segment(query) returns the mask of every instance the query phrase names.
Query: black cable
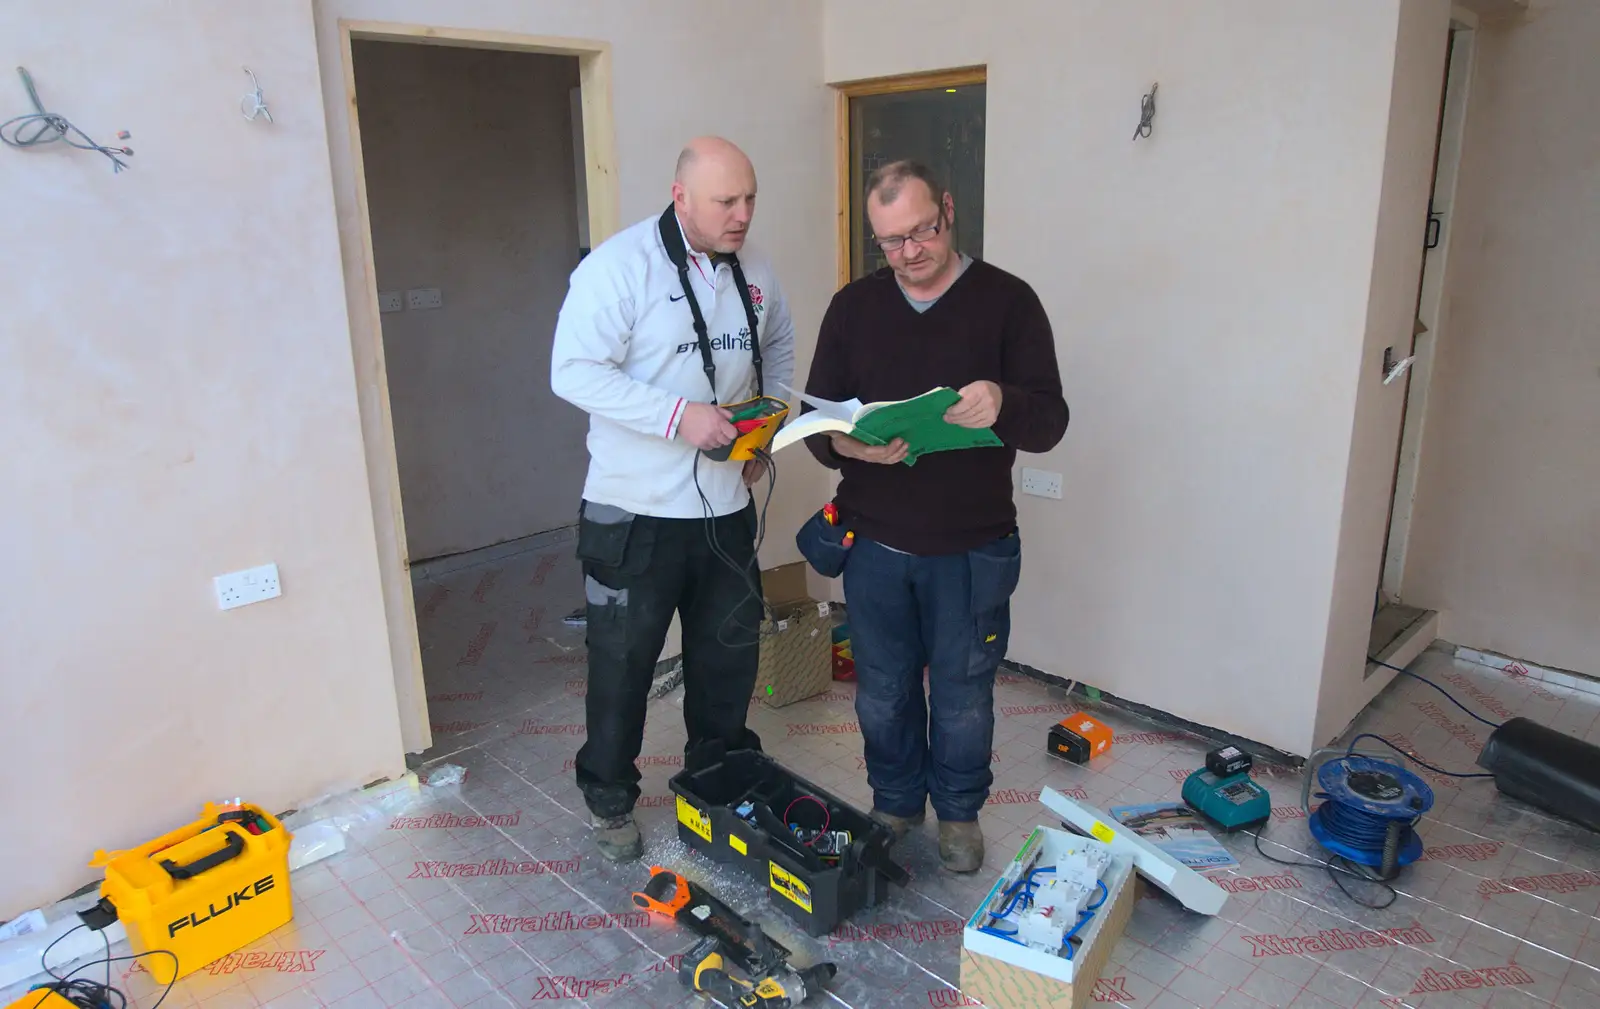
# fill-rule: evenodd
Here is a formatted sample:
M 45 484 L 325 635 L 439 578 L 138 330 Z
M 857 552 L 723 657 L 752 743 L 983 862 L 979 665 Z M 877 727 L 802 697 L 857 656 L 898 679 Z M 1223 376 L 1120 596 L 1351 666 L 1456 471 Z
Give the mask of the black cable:
M 753 599 L 760 604 L 763 622 L 774 618 L 771 609 L 766 602 L 759 581 L 759 551 L 765 538 L 767 512 L 774 494 L 777 476 L 775 464 L 770 454 L 758 448 L 753 452 L 756 459 L 764 463 L 768 478 L 767 495 L 760 509 L 749 562 L 743 565 L 723 548 L 716 533 L 713 509 L 701 486 L 698 476 L 699 452 L 694 455 L 693 478 L 702 506 L 707 543 L 712 555 L 728 567 L 744 581 L 747 592 L 717 625 L 717 642 L 727 648 L 745 647 L 759 642 L 764 633 L 763 626 L 750 627 L 739 618 L 739 612 Z M 752 636 L 752 641 L 743 644 L 731 642 L 725 636 L 730 624 L 736 629 Z M 751 493 L 752 504 L 755 496 Z
M 1256 851 L 1266 860 L 1282 865 L 1292 867 L 1325 869 L 1333 881 L 1350 900 L 1364 907 L 1375 910 L 1386 909 L 1394 903 L 1399 893 L 1386 881 L 1375 877 L 1340 855 L 1320 862 L 1291 861 L 1268 855 L 1260 845 L 1265 828 L 1259 828 L 1254 834 Z M 1340 877 L 1347 876 L 1369 883 L 1376 884 L 1388 893 L 1388 899 L 1382 903 L 1375 903 L 1363 899 L 1350 892 Z
M 1502 723 L 1496 723 L 1477 714 L 1463 704 L 1442 687 L 1430 680 L 1405 668 L 1399 667 L 1368 656 L 1368 661 L 1372 663 L 1418 680 L 1436 689 L 1455 705 L 1471 717 L 1492 728 L 1497 729 L 1501 727 Z
M 41 955 L 41 968 L 53 979 L 53 983 L 42 984 L 32 989 L 44 993 L 31 1009 L 43 1004 L 51 991 L 81 1009 L 125 1009 L 127 1001 L 126 995 L 112 984 L 111 964 L 119 962 L 134 961 L 146 956 L 164 955 L 173 958 L 173 977 L 151 1009 L 157 1009 L 170 993 L 177 980 L 179 961 L 176 954 L 168 950 L 153 950 L 143 953 L 111 957 L 109 938 L 103 930 L 99 930 L 105 945 L 105 955 L 100 959 L 87 962 L 66 975 L 59 975 L 46 963 L 49 954 L 62 940 L 89 925 L 81 924 L 64 933 L 49 944 Z M 105 966 L 107 980 L 103 983 L 75 976 L 103 962 Z
M 1423 767 L 1436 773 L 1446 776 L 1465 779 L 1480 778 L 1493 778 L 1494 774 L 1486 773 L 1473 773 L 1453 772 L 1439 768 L 1422 760 L 1414 754 L 1409 752 L 1380 736 L 1370 733 L 1362 733 L 1353 738 L 1347 751 L 1347 755 L 1354 755 L 1354 748 L 1361 739 L 1368 738 L 1375 739 Z
M 1151 135 L 1156 108 L 1156 95 L 1158 88 L 1158 84 L 1153 84 L 1150 92 L 1141 98 L 1141 117 L 1132 140 L 1136 141 L 1142 137 L 1147 138 Z

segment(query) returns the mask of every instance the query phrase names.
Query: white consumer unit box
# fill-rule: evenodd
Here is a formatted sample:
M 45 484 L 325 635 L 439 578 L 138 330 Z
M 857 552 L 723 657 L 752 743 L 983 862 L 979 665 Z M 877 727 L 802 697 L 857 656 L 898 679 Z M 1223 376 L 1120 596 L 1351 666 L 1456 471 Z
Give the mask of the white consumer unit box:
M 1045 787 L 1039 801 L 1079 833 L 1042 825 L 1035 828 L 965 925 L 961 963 L 961 991 L 992 1009 L 1080 1009 L 1090 1001 L 1094 984 L 1132 912 L 1140 876 L 1177 898 L 1188 910 L 1213 916 L 1226 904 L 1227 892 L 1098 810 Z

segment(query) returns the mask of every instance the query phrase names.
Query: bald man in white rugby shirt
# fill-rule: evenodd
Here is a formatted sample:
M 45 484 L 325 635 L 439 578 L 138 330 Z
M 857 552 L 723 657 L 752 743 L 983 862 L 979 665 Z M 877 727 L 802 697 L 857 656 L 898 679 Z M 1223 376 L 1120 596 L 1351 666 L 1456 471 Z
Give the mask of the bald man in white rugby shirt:
M 585 575 L 588 648 L 587 737 L 576 757 L 576 778 L 590 810 L 597 848 L 613 862 L 637 859 L 643 846 L 633 815 L 648 691 L 674 612 L 682 618 L 686 767 L 714 761 L 730 749 L 760 749 L 760 739 L 745 726 L 757 672 L 761 601 L 750 589 L 759 572 L 755 557 L 756 509 L 750 488 L 763 475 L 761 463 L 715 462 L 701 452 L 730 445 L 737 434 L 725 405 L 756 395 L 758 367 L 765 390 L 777 391 L 793 382 L 794 331 L 783 294 L 766 259 L 745 246 L 757 199 L 755 172 L 746 154 L 721 137 L 691 140 L 679 157 L 670 207 L 602 242 L 575 270 L 557 323 L 552 358 L 552 389 L 590 415 L 590 463 L 580 511 L 578 555 Z M 693 297 L 706 324 L 703 349 L 688 299 Z

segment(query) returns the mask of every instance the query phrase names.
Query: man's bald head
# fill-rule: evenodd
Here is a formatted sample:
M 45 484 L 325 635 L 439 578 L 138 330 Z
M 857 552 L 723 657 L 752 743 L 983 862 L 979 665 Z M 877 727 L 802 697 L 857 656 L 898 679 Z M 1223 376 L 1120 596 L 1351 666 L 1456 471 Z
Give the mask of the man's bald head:
M 685 145 L 678 158 L 672 190 L 675 208 L 690 243 L 697 251 L 731 253 L 742 247 L 753 214 L 756 194 L 756 179 L 752 162 L 735 144 L 719 136 L 696 137 Z
M 675 182 L 687 185 L 693 172 L 701 166 L 726 169 L 730 168 L 748 173 L 753 179 L 754 171 L 749 158 L 738 146 L 723 138 L 714 136 L 703 136 L 691 140 L 681 151 L 676 165 Z

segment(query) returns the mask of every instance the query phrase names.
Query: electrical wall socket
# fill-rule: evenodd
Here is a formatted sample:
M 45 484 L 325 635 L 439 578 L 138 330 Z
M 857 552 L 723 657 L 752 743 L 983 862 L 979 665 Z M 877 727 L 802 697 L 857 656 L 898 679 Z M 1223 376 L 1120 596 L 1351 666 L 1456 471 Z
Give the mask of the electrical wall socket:
M 440 289 L 431 288 L 407 289 L 406 294 L 407 307 L 412 310 L 427 309 L 436 309 L 442 307 L 442 295 Z
M 388 313 L 403 311 L 403 297 L 401 292 L 391 291 L 389 292 L 379 292 L 378 297 L 381 313 Z
M 1062 500 L 1062 474 L 1024 467 L 1021 472 L 1021 489 L 1025 494 Z
M 273 563 L 254 568 L 217 576 L 213 580 L 220 610 L 226 610 L 277 597 L 282 595 L 277 565 Z

